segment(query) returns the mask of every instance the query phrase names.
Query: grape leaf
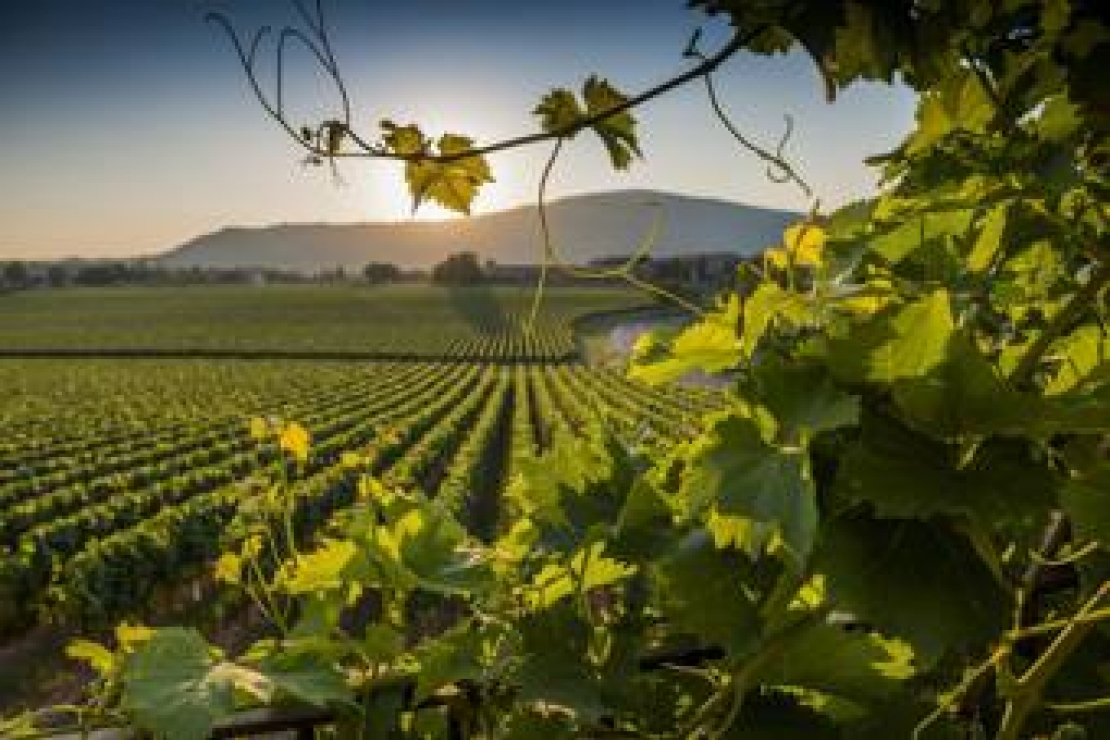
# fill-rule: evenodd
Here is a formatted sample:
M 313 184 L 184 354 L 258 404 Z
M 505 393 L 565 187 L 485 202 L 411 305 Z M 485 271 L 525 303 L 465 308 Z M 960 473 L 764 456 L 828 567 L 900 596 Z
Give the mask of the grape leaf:
M 278 585 L 288 593 L 295 595 L 339 589 L 345 586 L 344 572 L 356 557 L 356 545 L 348 540 L 327 540 L 321 548 L 289 560 L 278 581 Z
M 478 624 L 465 622 L 446 633 L 427 640 L 420 645 L 415 652 L 420 665 L 415 696 L 417 702 L 422 701 L 441 687 L 462 680 L 478 680 L 484 676 L 485 637 Z
M 259 671 L 272 685 L 278 694 L 301 702 L 320 707 L 343 705 L 354 706 L 354 697 L 342 672 L 330 661 L 319 655 L 274 653 L 267 656 L 259 665 Z
M 992 364 L 976 349 L 971 339 L 961 332 L 951 335 L 946 358 L 921 376 L 904 378 L 894 383 L 894 398 L 911 426 L 938 438 L 955 441 L 974 435 L 1010 433 L 1019 436 L 1026 431 L 1039 405 L 1039 399 L 1026 397 L 1010 388 Z
M 755 528 L 746 548 L 754 554 L 767 546 L 772 530 L 780 535 L 789 557 L 798 566 L 808 557 L 816 533 L 818 518 L 813 480 L 810 474 L 807 452 L 779 448 L 765 443 L 754 420 L 732 413 L 722 413 L 711 421 L 705 433 L 691 444 L 682 476 L 680 494 L 691 512 L 697 513 L 712 505 L 723 514 L 744 517 L 756 523 L 770 525 L 774 530 Z
M 1097 541 L 1105 545 L 1110 542 L 1110 464 L 1105 463 L 1080 478 L 1069 480 L 1063 488 L 1061 502 L 1075 529 L 1077 537 L 1082 540 Z
M 482 592 L 492 584 L 492 573 L 487 562 L 466 547 L 466 530 L 453 519 L 427 505 L 407 513 L 397 524 L 395 529 L 399 548 L 399 555 L 406 568 L 414 574 L 423 588 L 447 594 Z
M 798 635 L 787 644 L 780 658 L 770 664 L 759 674 L 762 682 L 782 686 L 801 687 L 860 703 L 879 703 L 887 700 L 901 688 L 901 683 L 914 675 L 912 649 L 904 643 L 863 631 L 853 631 L 831 624 L 820 624 Z
M 735 549 L 718 549 L 706 530 L 697 530 L 677 542 L 668 556 L 656 562 L 651 572 L 661 611 L 676 632 L 697 635 L 705 644 L 721 646 L 734 656 L 743 656 L 757 645 L 761 633 L 757 606 L 749 596 L 742 575 L 751 568 Z
M 971 207 L 946 211 L 929 211 L 905 218 L 902 223 L 892 229 L 869 240 L 869 249 L 892 263 L 898 263 L 914 252 L 938 240 L 963 236 L 970 228 L 975 211 Z
M 562 707 L 572 712 L 580 720 L 595 720 L 605 713 L 606 706 L 601 693 L 597 675 L 588 661 L 589 629 L 577 615 L 571 602 L 563 601 L 550 609 L 531 613 L 521 619 L 517 624 L 522 643 L 524 658 L 516 674 L 520 701 L 527 704 L 537 702 Z
M 384 131 L 383 140 L 389 150 L 398 155 L 407 156 L 425 153 L 428 143 L 419 127 L 413 124 L 399 126 L 391 121 L 386 120 L 380 124 Z
M 814 366 L 785 366 L 781 363 L 767 362 L 756 369 L 758 399 L 770 412 L 777 422 L 779 438 L 796 439 L 800 433 L 809 436 L 858 423 L 860 411 L 860 399 L 838 388 L 822 368 Z
M 1059 483 L 1054 474 L 1043 462 L 1037 462 L 1028 446 L 1019 440 L 997 439 L 988 441 L 979 446 L 970 462 L 959 460 L 957 447 L 939 443 L 914 432 L 893 420 L 872 414 L 864 418 L 861 438 L 849 448 L 838 471 L 835 485 L 838 493 L 849 500 L 870 503 L 880 517 L 913 517 L 926 518 L 939 515 L 966 516 L 988 526 L 1001 522 L 1026 523 L 1044 515 L 1053 504 Z
M 534 109 L 533 113 L 541 117 L 541 125 L 543 130 L 548 133 L 563 131 L 575 125 L 585 114 L 574 94 L 565 88 L 558 88 L 549 92 Z M 572 137 L 574 133 L 570 133 L 567 138 Z
M 641 351 L 639 361 L 630 368 L 629 377 L 651 384 L 661 384 L 675 381 L 693 372 L 718 373 L 735 367 L 741 359 L 741 344 L 737 332 L 740 307 L 739 301 L 734 297 L 719 311 L 708 314 L 697 322 L 685 328 L 672 339 L 668 354 L 661 359 L 657 352 L 649 356 Z
M 206 740 L 215 722 L 234 711 L 234 682 L 229 674 L 219 670 L 220 664 L 212 657 L 208 644 L 194 629 L 166 628 L 159 631 L 127 659 L 122 676 L 123 689 L 122 704 L 134 718 L 137 725 L 169 740 Z
M 635 131 L 636 121 L 630 112 L 626 110 L 606 117 L 593 125 L 593 129 L 601 139 L 607 150 L 614 168 L 619 169 L 627 169 L 634 156 L 642 156 Z M 584 83 L 583 94 L 586 103 L 587 115 L 597 115 L 623 104 L 627 101 L 627 97 L 611 86 L 607 81 L 592 76 Z
M 616 583 L 626 579 L 636 572 L 636 568 L 604 555 L 605 542 L 597 542 L 575 552 L 567 563 L 550 563 L 542 568 L 532 580 L 526 592 L 529 607 L 535 609 L 545 609 L 562 599 L 566 598 L 581 590 L 585 592 L 595 588 Z
M 907 640 L 920 660 L 917 668 L 929 667 L 948 650 L 962 650 L 994 638 L 1005 627 L 1011 611 L 1010 598 L 966 539 L 953 533 L 941 523 L 912 520 L 880 520 L 865 516 L 842 517 L 829 521 L 815 555 L 815 570 L 825 576 L 828 600 L 835 606 L 887 635 Z
M 868 381 L 889 384 L 900 379 L 922 376 L 944 361 L 947 356 L 949 342 L 955 329 L 947 290 L 939 289 L 922 298 L 903 306 L 887 309 L 852 327 L 846 336 L 831 339 L 828 346 L 828 365 L 834 376 L 846 382 Z
M 406 162 L 405 176 L 414 200 L 414 210 L 429 198 L 449 209 L 466 214 L 470 214 L 470 209 L 480 187 L 493 181 L 492 172 L 484 156 L 472 155 L 446 162 L 425 159 Z M 455 134 L 445 134 L 438 140 L 438 154 L 442 156 L 452 156 L 472 150 L 474 143 L 471 138 Z

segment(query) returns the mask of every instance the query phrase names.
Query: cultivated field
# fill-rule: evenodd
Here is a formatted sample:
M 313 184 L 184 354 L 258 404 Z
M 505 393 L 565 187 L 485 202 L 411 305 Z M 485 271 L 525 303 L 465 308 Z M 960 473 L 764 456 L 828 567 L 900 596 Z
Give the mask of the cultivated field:
M 216 630 L 242 607 L 220 600 L 211 577 L 214 559 L 246 533 L 230 524 L 246 509 L 264 507 L 257 480 L 292 477 L 298 539 L 313 539 L 356 498 L 359 475 L 369 472 L 390 487 L 422 490 L 459 512 L 480 537 L 494 534 L 501 519 L 500 495 L 524 461 L 535 457 L 560 432 L 586 437 L 611 430 L 630 442 L 647 445 L 685 438 L 718 397 L 704 390 L 657 390 L 632 383 L 618 373 L 577 363 L 572 320 L 593 311 L 629 307 L 641 299 L 619 291 L 552 291 L 534 334 L 527 337 L 518 325 L 531 297 L 514 291 L 283 289 L 67 291 L 6 298 L 0 306 L 0 346 L 5 349 L 80 350 L 90 357 L 11 357 L 0 360 L 0 524 L 0 648 L 75 627 L 87 632 L 125 618 L 155 623 L 183 614 Z M 292 466 L 273 440 L 251 435 L 251 419 L 297 421 L 312 435 L 307 460 Z M 191 354 L 205 350 L 288 351 L 308 359 L 231 359 L 220 357 L 94 357 L 120 348 Z M 338 351 L 414 355 L 413 359 L 342 361 L 310 358 L 318 347 Z M 12 664 L 9 677 L 24 674 Z
M 0 353 L 131 353 L 308 356 L 338 356 L 344 358 L 395 359 L 551 360 L 572 358 L 576 350 L 572 328 L 575 319 L 591 313 L 631 307 L 644 303 L 643 296 L 617 289 L 562 289 L 550 291 L 532 331 L 525 331 L 534 293 L 527 287 L 432 288 L 406 285 L 373 288 L 301 286 L 71 289 L 60 291 L 32 291 L 6 296 L 0 304 Z

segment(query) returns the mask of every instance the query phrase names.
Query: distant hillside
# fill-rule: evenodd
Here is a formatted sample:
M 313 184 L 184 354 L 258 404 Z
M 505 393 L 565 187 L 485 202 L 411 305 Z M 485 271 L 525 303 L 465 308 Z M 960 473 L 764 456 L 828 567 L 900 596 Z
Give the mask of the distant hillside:
M 390 262 L 412 268 L 429 267 L 453 252 L 468 250 L 506 265 L 539 262 L 540 246 L 536 208 L 529 206 L 462 219 L 439 222 L 406 222 L 351 224 L 290 224 L 259 228 L 228 228 L 193 240 L 165 254 L 159 261 L 171 267 L 256 267 L 311 271 L 339 266 L 359 267 L 370 261 Z M 555 239 L 566 256 L 580 263 L 600 257 L 628 254 L 640 243 L 655 217 L 653 203 L 661 204 L 666 214 L 665 228 L 653 253 L 660 257 L 705 252 L 752 254 L 778 239 L 785 224 L 799 216 L 795 213 L 709 199 L 642 190 L 628 190 L 576 196 L 554 201 L 548 208 Z

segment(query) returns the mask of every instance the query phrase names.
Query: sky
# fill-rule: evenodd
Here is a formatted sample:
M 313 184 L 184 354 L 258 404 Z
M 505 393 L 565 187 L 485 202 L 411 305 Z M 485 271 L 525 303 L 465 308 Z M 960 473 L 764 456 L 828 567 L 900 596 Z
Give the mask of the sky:
M 0 5 L 0 258 L 117 257 L 158 253 L 219 227 L 295 222 L 348 222 L 413 218 L 398 164 L 380 161 L 344 163 L 337 183 L 327 168 L 304 168 L 301 152 L 255 103 L 227 39 L 203 19 L 210 9 L 225 12 L 244 33 L 264 23 L 279 27 L 297 19 L 288 0 L 9 0 Z M 418 123 L 429 133 L 455 130 L 484 143 L 537 130 L 532 110 L 545 92 L 560 85 L 579 89 L 585 77 L 596 73 L 631 95 L 689 67 L 680 54 L 694 29 L 704 27 L 703 49 L 709 51 L 727 39 L 727 26 L 686 8 L 683 0 L 561 0 L 557 2 L 478 0 L 323 0 L 332 42 L 355 106 L 356 127 L 374 140 L 380 119 Z M 914 98 L 903 87 L 858 83 L 829 105 L 811 62 L 800 54 L 772 57 L 743 54 L 733 58 L 715 78 L 735 123 L 752 138 L 773 148 L 788 113 L 796 123 L 787 153 L 827 208 L 873 193 L 877 176 L 861 159 L 893 148 L 912 125 Z M 550 197 L 619 188 L 651 188 L 803 211 L 810 204 L 795 187 L 769 182 L 759 161 L 737 147 L 712 115 L 698 82 L 636 110 L 644 158 L 626 172 L 614 172 L 595 136 L 579 134 L 557 165 L 549 189 Z M 476 214 L 531 202 L 548 147 L 540 145 L 490 158 L 497 181 L 484 189 L 475 204 Z M 338 99 L 307 53 L 290 54 L 287 103 L 297 124 L 334 116 Z M 447 214 L 430 207 L 416 217 L 437 219 Z M 272 66 L 265 66 L 263 81 L 272 80 Z

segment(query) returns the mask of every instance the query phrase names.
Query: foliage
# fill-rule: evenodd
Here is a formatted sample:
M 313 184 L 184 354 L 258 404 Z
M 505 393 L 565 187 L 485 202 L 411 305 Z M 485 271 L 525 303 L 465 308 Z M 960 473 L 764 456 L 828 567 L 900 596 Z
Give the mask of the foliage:
M 397 266 L 389 263 L 375 262 L 371 262 L 364 267 L 362 271 L 363 276 L 367 283 L 374 285 L 386 283 L 399 282 L 402 277 L 402 272 Z
M 432 282 L 439 285 L 458 286 L 474 285 L 483 282 L 484 274 L 476 254 L 472 252 L 463 252 L 450 256 L 433 267 L 431 275 Z
M 398 736 L 448 737 L 452 728 L 421 719 L 420 703 L 433 698 L 449 705 L 454 726 L 481 737 L 579 737 L 1058 738 L 1106 736 L 1108 571 L 1105 493 L 1110 386 L 1104 355 L 1108 263 L 1105 85 L 1098 81 L 1110 34 L 1095 2 L 921 2 L 693 0 L 694 6 L 727 15 L 750 50 L 774 54 L 798 42 L 813 58 L 831 96 L 855 79 L 904 79 L 921 91 L 916 127 L 896 150 L 876 159 L 886 180 L 874 202 L 799 223 L 769 252 L 762 270 L 745 268 L 753 289 L 723 301 L 690 327 L 638 346 L 635 375 L 664 383 L 694 370 L 731 371 L 732 395 L 695 436 L 656 444 L 584 425 L 555 434 L 544 457 L 518 461 L 495 536 L 479 540 L 457 496 L 433 498 L 361 471 L 357 502 L 334 516 L 327 535 L 305 548 L 279 528 L 296 511 L 285 487 L 267 500 L 258 532 L 278 541 L 266 549 L 245 538 L 219 569 L 271 614 L 278 635 L 228 662 L 187 632 L 167 627 L 133 648 L 75 647 L 102 672 L 104 705 L 172 739 L 193 737 L 234 706 L 272 700 L 256 683 L 255 657 L 313 661 L 331 680 L 318 697 L 337 709 L 344 737 L 382 729 L 377 708 L 388 706 Z M 589 88 L 585 105 L 561 89 L 540 103 L 543 128 L 560 143 L 593 122 Z M 620 110 L 601 134 L 617 167 L 636 149 Z M 391 150 L 418 164 L 429 146 L 417 128 L 388 127 Z M 161 651 L 181 661 L 167 685 L 133 680 Z M 504 395 L 509 382 L 487 377 L 473 395 Z M 376 607 L 362 620 L 342 618 L 370 595 Z M 414 684 L 412 702 L 392 699 L 398 678 Z M 561 401 L 569 418 L 582 413 L 570 391 Z M 151 710 L 186 705 L 188 721 Z M 456 416 L 472 419 L 479 411 L 462 404 Z M 594 80 L 593 96 L 617 99 Z

